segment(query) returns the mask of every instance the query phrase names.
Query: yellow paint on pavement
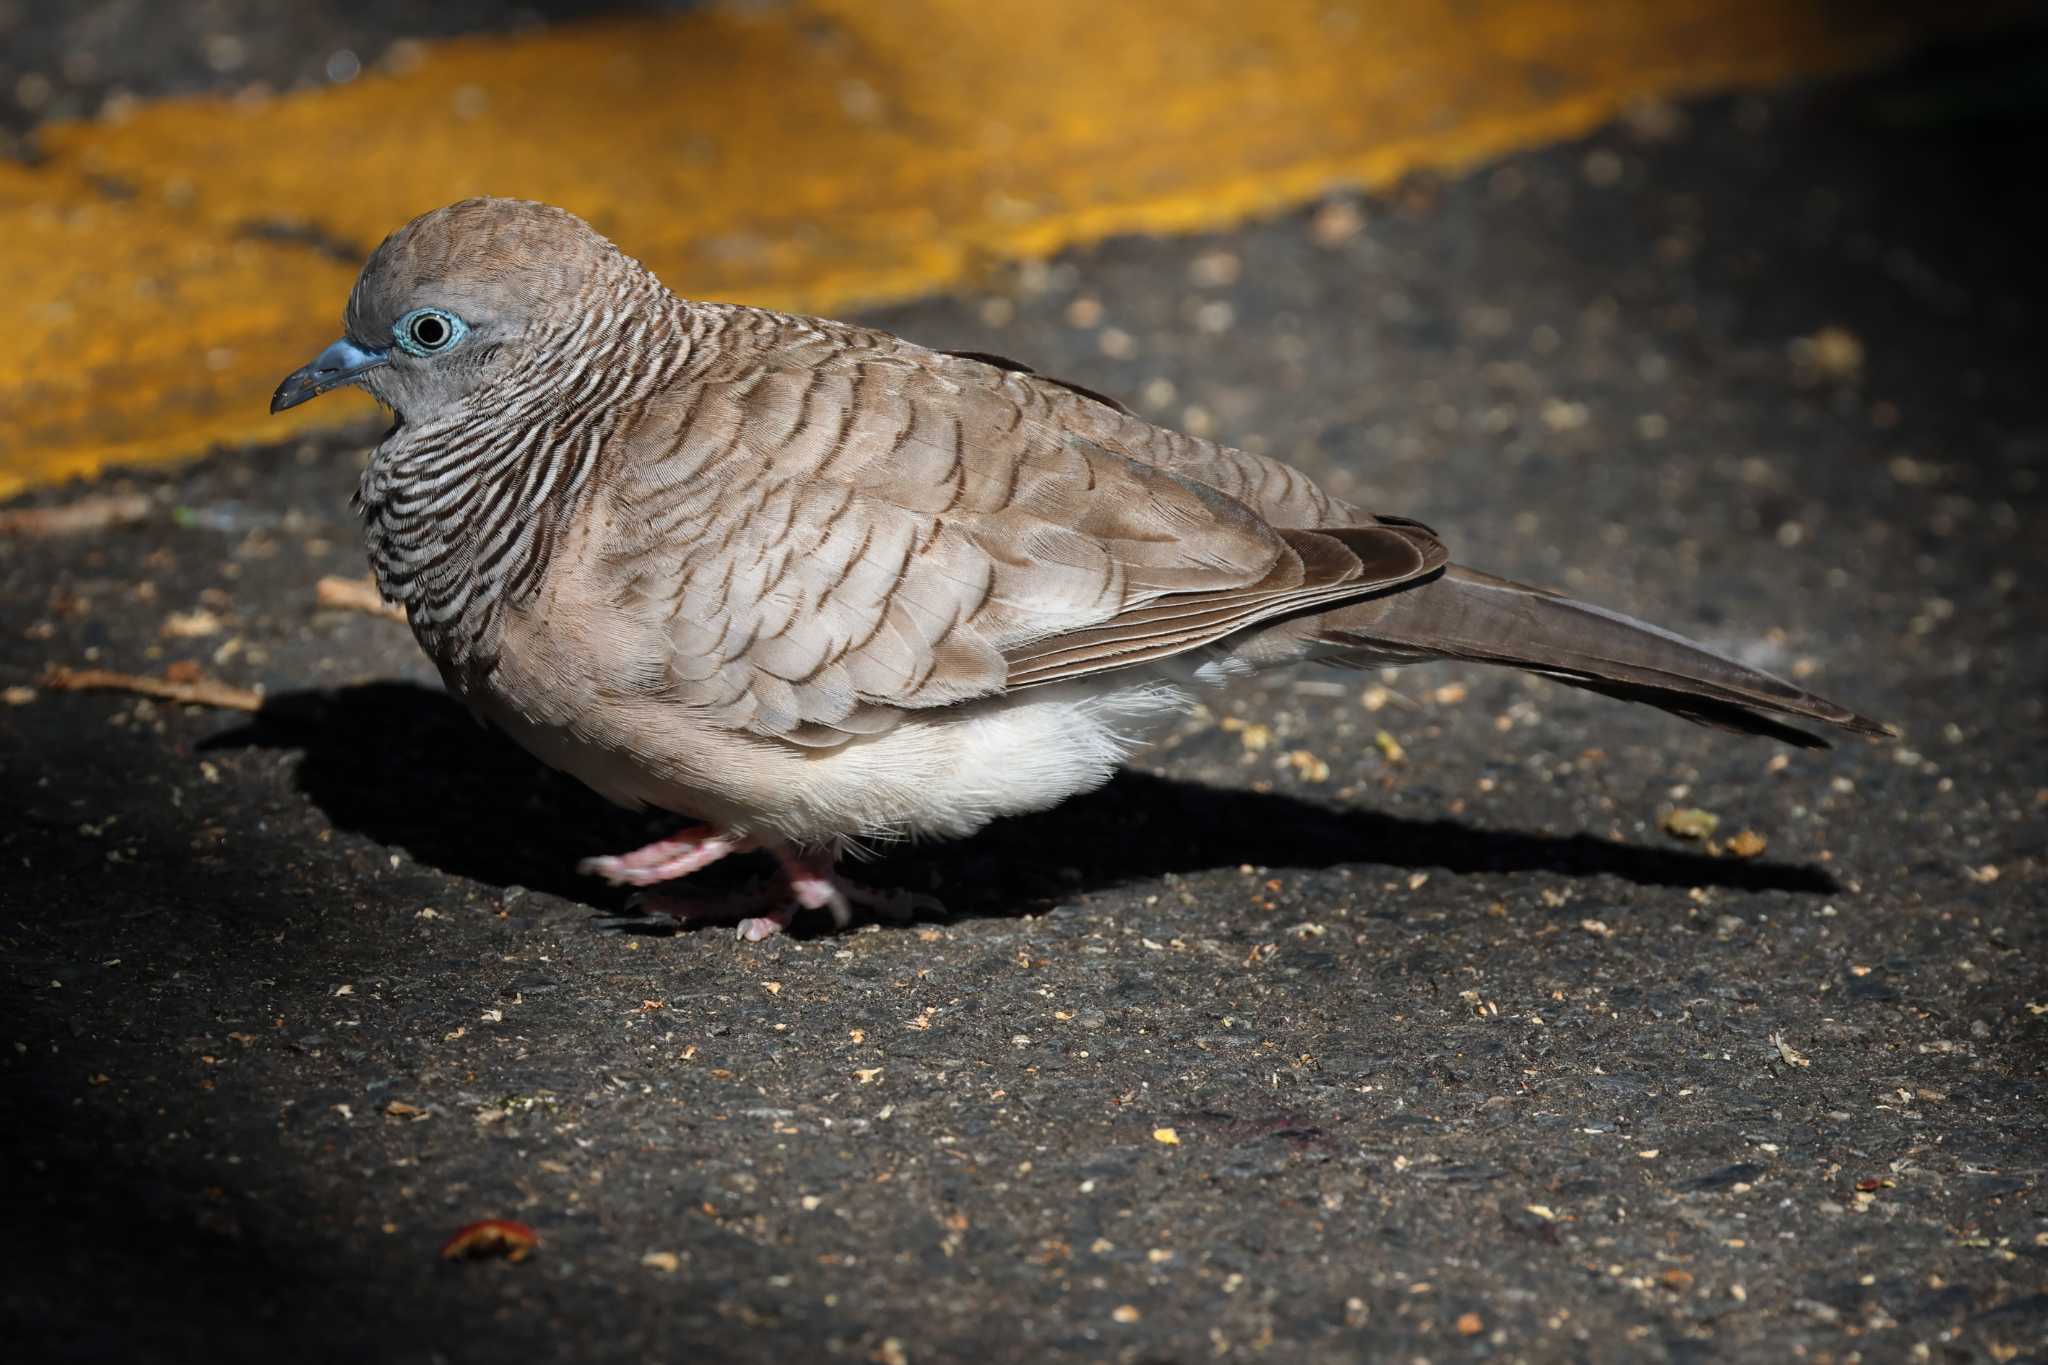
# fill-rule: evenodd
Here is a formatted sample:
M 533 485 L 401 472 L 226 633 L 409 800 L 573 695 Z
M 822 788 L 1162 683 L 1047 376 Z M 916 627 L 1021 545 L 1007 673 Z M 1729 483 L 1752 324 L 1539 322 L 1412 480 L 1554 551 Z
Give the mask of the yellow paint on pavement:
M 264 411 L 274 383 L 330 339 L 359 260 L 387 232 L 423 210 L 478 192 L 546 199 L 579 211 L 684 294 L 822 311 L 959 286 L 997 260 L 1037 255 L 1116 233 L 1214 229 L 1342 185 L 1377 187 L 1421 166 L 1455 170 L 1512 149 L 1584 132 L 1636 100 L 1840 70 L 1879 60 L 1925 32 L 1930 16 L 1873 20 L 1864 8 L 1806 0 L 1374 0 L 1123 0 L 1043 0 L 1008 6 L 977 0 L 796 0 L 557 28 L 530 37 L 453 39 L 349 84 L 276 99 L 185 99 L 142 105 L 121 121 L 45 128 L 37 165 L 0 165 L 0 493 L 114 463 L 182 456 L 366 416 L 368 401 L 331 398 L 275 419 Z

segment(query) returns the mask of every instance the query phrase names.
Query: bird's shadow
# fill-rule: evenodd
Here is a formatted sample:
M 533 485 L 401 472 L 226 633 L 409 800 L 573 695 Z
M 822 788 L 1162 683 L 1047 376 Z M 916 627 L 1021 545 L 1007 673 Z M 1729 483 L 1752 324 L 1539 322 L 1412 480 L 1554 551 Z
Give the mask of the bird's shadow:
M 1586 834 L 1566 836 L 1483 830 L 1452 820 L 1416 820 L 1273 794 L 1229 789 L 1128 771 L 1101 790 L 1040 814 L 1000 821 L 972 840 L 892 849 L 863 873 L 877 885 L 940 889 L 949 913 L 980 916 L 1028 914 L 1060 899 L 1116 885 L 1243 864 L 1299 870 L 1361 865 L 1467 873 L 1542 871 L 1577 876 L 1610 875 L 1640 885 L 1832 894 L 1840 884 L 1819 868 L 1768 861 L 1738 861 L 1622 843 Z M 376 683 L 274 696 L 250 723 L 208 740 L 206 748 L 272 748 L 304 751 L 295 782 L 333 823 L 443 872 L 500 887 L 518 885 L 589 903 L 616 907 L 623 895 L 574 871 L 579 857 L 621 849 L 672 830 L 673 816 L 662 825 L 609 805 L 572 780 L 546 769 L 444 694 L 408 683 Z

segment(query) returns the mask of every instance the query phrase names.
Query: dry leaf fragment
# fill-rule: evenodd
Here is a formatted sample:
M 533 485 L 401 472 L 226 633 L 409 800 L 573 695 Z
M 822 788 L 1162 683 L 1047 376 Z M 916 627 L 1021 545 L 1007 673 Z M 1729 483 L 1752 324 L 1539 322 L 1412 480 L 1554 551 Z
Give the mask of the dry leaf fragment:
M 1388 731 L 1381 729 L 1374 735 L 1374 743 L 1389 765 L 1402 765 L 1406 760 L 1405 750 L 1396 738 Z
M 1679 808 L 1666 813 L 1662 822 L 1664 830 L 1675 837 L 1691 840 L 1705 839 L 1713 834 L 1719 825 L 1719 817 L 1711 812 L 1696 808 Z
M 1769 1040 L 1776 1048 L 1782 1060 L 1790 1065 L 1803 1068 L 1812 1065 L 1808 1057 L 1792 1048 L 1779 1034 L 1773 1033 Z
M 1226 717 L 1219 723 L 1224 731 L 1238 733 L 1244 749 L 1249 752 L 1259 752 L 1270 746 L 1273 736 L 1270 726 L 1262 723 L 1248 722 L 1236 717 Z
M 472 1223 L 460 1229 L 441 1246 L 441 1259 L 451 1260 L 499 1255 L 514 1263 L 522 1261 L 541 1244 L 539 1236 L 529 1225 L 511 1220 L 493 1218 Z
M 403 623 L 407 620 L 404 608 L 384 601 L 372 580 L 366 578 L 352 579 L 326 575 L 316 583 L 316 604 L 324 608 L 355 611 Z
M 1455 1324 L 1458 1332 L 1464 1336 L 1476 1336 L 1484 1330 L 1483 1320 L 1478 1313 L 1469 1311 L 1459 1316 Z
M 387 1117 L 418 1121 L 430 1117 L 429 1111 L 406 1102 L 394 1099 L 386 1104 L 383 1111 Z
M 219 615 L 207 608 L 201 607 L 188 612 L 173 612 L 165 619 L 160 628 L 160 634 L 167 638 L 200 638 L 220 633 L 223 623 Z
M 667 1251 L 653 1251 L 643 1255 L 639 1263 L 646 1267 L 670 1274 L 676 1273 L 680 1267 L 680 1258 L 676 1253 Z
M 172 702 L 254 712 L 260 710 L 264 700 L 260 690 L 240 688 L 198 675 L 195 666 L 187 664 L 184 669 L 168 668 L 163 679 L 102 669 L 75 669 L 54 665 L 41 677 L 42 686 L 58 691 L 121 691 Z
M 42 537 L 95 532 L 144 520 L 151 510 L 148 498 L 140 494 L 88 496 L 63 506 L 16 509 L 0 512 L 0 536 Z
M 1153 1130 L 1152 1136 L 1155 1141 L 1163 1145 L 1175 1146 L 1180 1144 L 1180 1140 L 1175 1129 L 1171 1127 L 1160 1127 Z
M 1286 760 L 1304 780 L 1313 783 L 1327 782 L 1331 771 L 1328 763 L 1309 750 L 1297 749 L 1287 755 Z
M 1745 859 L 1753 858 L 1763 853 L 1768 845 L 1764 837 L 1752 830 L 1745 829 L 1730 837 L 1725 846 L 1728 852 L 1735 857 Z

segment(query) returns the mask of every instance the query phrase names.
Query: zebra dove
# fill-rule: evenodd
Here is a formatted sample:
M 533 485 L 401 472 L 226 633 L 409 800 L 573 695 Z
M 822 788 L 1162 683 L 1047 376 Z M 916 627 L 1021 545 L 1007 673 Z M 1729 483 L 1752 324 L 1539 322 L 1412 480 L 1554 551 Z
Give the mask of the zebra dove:
M 1002 815 L 1039 810 L 1102 784 L 1145 737 L 1228 676 L 1306 659 L 1373 665 L 1445 658 L 1514 666 L 1727 729 L 1818 747 L 1789 717 L 1876 737 L 1885 728 L 1793 685 L 1626 616 L 1456 565 L 1431 527 L 1348 505 L 1287 464 L 1152 425 L 1106 397 L 988 354 L 935 352 L 876 330 L 745 307 L 685 301 L 571 213 L 537 203 L 475 198 L 418 217 L 376 248 L 347 299 L 344 336 L 276 390 L 274 412 L 344 384 L 361 385 L 398 416 L 372 456 L 356 498 L 375 575 L 453 691 L 540 759 L 628 807 L 654 807 L 699 822 L 645 849 L 581 864 L 615 883 L 652 887 L 746 848 L 772 852 L 782 868 L 740 936 L 764 939 L 804 908 L 845 916 L 871 897 L 834 872 L 837 855 L 863 840 L 966 835 Z M 733 907 L 662 901 L 669 914 L 735 917 Z

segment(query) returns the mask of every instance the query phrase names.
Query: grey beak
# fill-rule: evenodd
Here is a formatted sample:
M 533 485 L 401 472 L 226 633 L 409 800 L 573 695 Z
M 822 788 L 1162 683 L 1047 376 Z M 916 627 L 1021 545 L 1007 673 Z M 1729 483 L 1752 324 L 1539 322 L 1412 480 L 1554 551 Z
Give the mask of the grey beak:
M 365 350 L 344 337 L 332 343 L 311 362 L 290 374 L 275 391 L 268 410 L 274 414 L 299 405 L 335 387 L 350 383 L 366 372 L 387 363 L 389 350 Z

